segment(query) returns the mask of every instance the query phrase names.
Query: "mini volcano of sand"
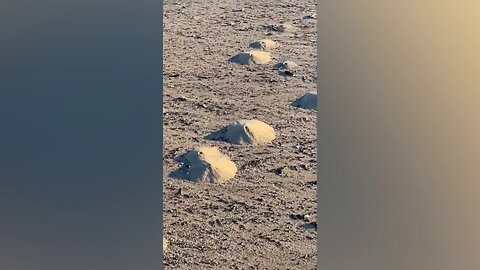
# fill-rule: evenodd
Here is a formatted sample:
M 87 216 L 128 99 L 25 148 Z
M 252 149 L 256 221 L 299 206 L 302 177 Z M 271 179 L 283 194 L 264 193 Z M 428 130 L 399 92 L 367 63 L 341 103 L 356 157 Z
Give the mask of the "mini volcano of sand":
M 229 59 L 229 62 L 235 64 L 248 65 L 254 63 L 252 64 L 263 65 L 268 64 L 271 60 L 271 55 L 269 52 L 261 51 L 249 51 L 247 52 L 242 52 L 234 56 Z
M 307 109 L 316 110 L 317 108 L 317 93 L 315 92 L 309 92 L 304 95 L 293 102 L 292 101 L 292 106 L 300 108 Z
M 271 142 L 275 139 L 276 135 L 274 130 L 271 126 L 266 123 L 259 120 L 252 119 L 254 120 L 241 120 L 229 125 L 226 127 L 215 133 L 210 135 L 210 139 L 222 140 L 228 142 L 236 144 L 244 144 L 261 145 L 266 144 Z
M 200 182 L 207 181 L 213 183 L 224 183 L 232 179 L 237 174 L 237 167 L 229 158 L 229 157 L 221 153 L 217 147 L 201 147 L 189 151 L 181 158 L 184 163 L 184 166 L 181 171 L 182 173 L 182 177 L 195 182 Z
M 257 40 L 249 44 L 250 47 L 255 49 L 270 50 L 274 49 L 278 47 L 278 44 L 274 41 L 270 39 L 264 39 L 260 40 Z

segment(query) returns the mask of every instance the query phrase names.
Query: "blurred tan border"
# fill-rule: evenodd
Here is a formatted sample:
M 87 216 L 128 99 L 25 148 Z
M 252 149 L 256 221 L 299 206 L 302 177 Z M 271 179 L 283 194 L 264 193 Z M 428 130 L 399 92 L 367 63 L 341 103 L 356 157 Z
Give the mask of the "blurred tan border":
M 422 0 L 390 1 L 376 0 L 349 1 L 321 0 L 318 6 L 318 72 L 319 76 L 318 137 L 318 156 L 319 270 L 427 270 L 480 269 L 480 102 L 480 2 L 461 0 L 438 1 Z

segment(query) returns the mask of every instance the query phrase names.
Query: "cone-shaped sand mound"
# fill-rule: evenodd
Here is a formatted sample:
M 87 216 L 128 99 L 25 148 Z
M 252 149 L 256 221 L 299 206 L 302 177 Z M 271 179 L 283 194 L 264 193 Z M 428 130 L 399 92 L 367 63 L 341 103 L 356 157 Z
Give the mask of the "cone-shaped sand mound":
M 248 52 L 242 52 L 230 58 L 229 61 L 231 63 L 245 65 L 253 64 L 262 65 L 268 64 L 271 60 L 271 55 L 269 52 L 259 51 L 250 51 Z
M 253 42 L 249 45 L 250 47 L 255 49 L 270 50 L 274 49 L 278 47 L 278 44 L 274 41 L 270 39 L 261 39 L 263 40 L 258 40 Z
M 275 139 L 276 135 L 274 130 L 271 126 L 264 122 L 257 120 L 240 120 L 214 133 L 206 138 L 216 140 L 221 140 L 232 143 L 237 144 L 244 144 L 261 145 L 269 143 Z
M 187 152 L 180 160 L 185 164 L 177 173 L 179 177 L 187 179 L 191 181 L 198 182 L 208 181 L 214 183 L 224 183 L 232 179 L 237 174 L 237 167 L 229 158 L 229 157 L 223 154 L 215 147 L 200 147 Z
M 308 109 L 316 110 L 317 108 L 317 93 L 315 92 L 309 92 L 307 93 L 298 99 L 293 102 L 292 101 L 292 106 L 301 108 Z

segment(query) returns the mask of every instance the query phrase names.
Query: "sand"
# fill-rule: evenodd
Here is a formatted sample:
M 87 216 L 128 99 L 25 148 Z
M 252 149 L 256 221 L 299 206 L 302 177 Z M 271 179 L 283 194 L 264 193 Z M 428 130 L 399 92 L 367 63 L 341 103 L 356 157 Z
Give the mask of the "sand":
M 225 127 L 207 136 L 207 139 L 218 140 L 238 144 L 264 145 L 270 143 L 275 139 L 276 135 L 274 128 L 268 124 L 262 121 L 255 119 L 249 120 L 240 120 Z
M 169 243 L 164 255 L 165 269 L 315 269 L 317 236 L 315 228 L 316 204 L 316 110 L 298 109 L 290 104 L 306 93 L 316 90 L 316 20 L 303 18 L 315 13 L 316 1 L 235 1 L 227 0 L 205 1 L 174 1 L 166 0 L 164 6 L 164 160 L 164 234 Z M 198 146 L 215 146 L 235 163 L 238 170 L 234 177 L 226 183 L 196 182 L 171 177 L 171 173 L 180 167 L 177 157 Z M 270 143 L 263 145 L 238 144 L 206 139 L 209 134 L 240 119 L 260 119 L 274 128 L 277 137 Z M 253 50 L 249 45 L 253 40 L 273 39 L 281 46 L 270 50 L 272 60 L 264 65 L 235 65 L 227 61 L 232 55 Z M 300 64 L 293 76 L 281 76 L 272 66 L 286 59 Z M 280 24 L 292 25 L 282 32 L 271 27 Z
M 262 40 L 257 40 L 249 44 L 251 45 L 248 45 L 252 48 L 257 49 L 268 50 L 272 50 L 278 48 L 278 43 L 273 40 L 269 39 L 260 39 Z
M 272 59 L 271 54 L 270 52 L 262 51 L 245 51 L 247 52 L 242 52 L 233 56 L 229 59 L 229 62 L 234 64 L 247 65 L 253 64 L 260 65 L 264 65 L 268 64 L 271 60 Z
M 293 102 L 292 101 L 292 106 L 304 109 L 316 110 L 317 108 L 317 93 L 315 92 L 308 92 Z
M 205 182 L 207 181 L 213 183 L 225 183 L 233 178 L 237 172 L 237 168 L 227 155 L 221 153 L 217 147 L 199 147 L 189 151 L 177 159 L 185 166 L 180 167 L 172 176 L 177 178 L 189 180 L 195 182 Z
M 163 251 L 167 250 L 168 248 L 168 240 L 164 238 L 163 239 Z
M 284 61 L 280 62 L 275 65 L 274 64 L 274 69 L 285 70 L 294 70 L 298 69 L 299 65 L 293 61 Z

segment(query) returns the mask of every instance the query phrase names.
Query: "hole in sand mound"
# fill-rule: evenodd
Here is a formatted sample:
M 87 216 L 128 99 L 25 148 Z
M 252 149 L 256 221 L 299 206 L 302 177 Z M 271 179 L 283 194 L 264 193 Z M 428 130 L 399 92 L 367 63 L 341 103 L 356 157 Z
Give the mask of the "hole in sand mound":
M 189 151 L 177 159 L 179 161 L 183 163 L 183 166 L 174 172 L 170 174 L 171 177 L 189 180 L 195 182 L 203 182 L 205 181 L 213 183 L 224 183 L 232 179 L 237 174 L 237 166 L 231 161 L 229 157 L 221 153 L 217 147 L 200 147 Z
M 269 52 L 259 51 L 250 51 L 248 52 L 242 52 L 234 56 L 229 59 L 229 62 L 235 64 L 248 65 L 252 63 L 255 64 L 261 65 L 268 64 L 271 60 L 271 55 Z
M 236 144 L 244 144 L 261 145 L 269 143 L 275 139 L 276 135 L 274 130 L 271 126 L 264 122 L 255 119 L 253 120 L 241 120 L 229 125 L 222 129 L 207 136 L 207 139 L 214 140 L 219 140 L 228 142 Z
M 315 92 L 309 92 L 307 93 L 298 99 L 293 102 L 292 101 L 292 106 L 305 109 L 309 109 L 316 110 L 317 108 L 317 93 Z
M 251 43 L 250 44 L 249 46 L 252 48 L 256 49 L 269 50 L 274 49 L 278 47 L 278 44 L 274 41 L 270 39 L 261 39 L 263 40 L 258 40 Z
M 274 65 L 274 69 L 285 70 L 289 70 L 291 71 L 296 69 L 300 66 L 298 64 L 292 61 L 282 61 L 284 62 L 280 62 Z

